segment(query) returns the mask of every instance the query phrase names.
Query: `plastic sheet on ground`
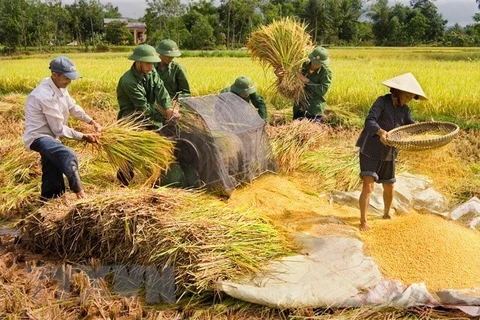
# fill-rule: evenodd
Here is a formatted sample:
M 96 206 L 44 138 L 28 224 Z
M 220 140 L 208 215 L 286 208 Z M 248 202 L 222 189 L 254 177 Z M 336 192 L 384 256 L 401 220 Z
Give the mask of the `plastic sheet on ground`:
M 465 289 L 459 290 L 451 289 L 443 290 L 436 292 L 436 293 L 440 299 L 441 303 L 449 305 L 459 305 L 476 306 L 480 306 L 480 287 L 475 289 Z
M 466 202 L 458 206 L 453 210 L 450 213 L 450 217 L 452 220 L 456 220 L 465 215 L 471 213 L 478 215 L 480 215 L 480 199 L 476 197 L 472 198 Z
M 238 299 L 271 307 L 282 308 L 325 307 L 358 307 L 363 305 L 380 306 L 409 307 L 419 305 L 438 305 L 438 303 L 428 291 L 423 283 L 413 284 L 407 287 L 397 280 L 384 280 L 372 259 L 363 255 L 362 248 L 363 244 L 357 239 L 345 237 L 313 237 L 307 234 L 300 234 L 299 239 L 303 245 L 302 255 L 293 256 L 271 263 L 263 273 L 257 275 L 252 279 L 237 283 L 226 281 L 219 283 L 219 289 Z
M 448 216 L 447 207 L 447 203 L 444 196 L 430 187 L 430 180 L 423 176 L 406 173 L 401 173 L 397 178 L 394 190 L 394 198 L 392 204 L 392 209 L 399 213 L 406 213 L 411 209 L 422 210 L 444 216 Z M 344 192 L 340 191 L 332 191 L 332 201 L 341 204 L 345 204 L 358 207 L 359 191 Z M 384 206 L 383 203 L 383 190 L 382 185 L 376 183 L 370 201 L 370 209 L 377 213 L 382 214 Z
M 363 255 L 362 248 L 363 244 L 358 239 L 342 237 L 333 237 L 315 238 L 304 235 L 299 237 L 304 244 L 303 254 L 284 258 L 269 265 L 263 273 L 241 283 L 237 283 L 226 281 L 219 283 L 219 289 L 238 299 L 272 307 L 285 308 L 319 307 L 323 306 L 336 307 L 344 306 L 346 301 L 357 295 L 360 291 L 375 286 L 383 280 L 378 268 L 371 259 Z
M 422 305 L 438 305 L 437 301 L 430 293 L 427 289 L 424 283 L 415 283 L 405 288 L 405 286 L 400 280 L 386 280 L 365 292 L 360 293 L 348 301 L 346 301 L 346 304 L 351 307 L 358 307 L 366 305 L 373 306 L 407 307 Z

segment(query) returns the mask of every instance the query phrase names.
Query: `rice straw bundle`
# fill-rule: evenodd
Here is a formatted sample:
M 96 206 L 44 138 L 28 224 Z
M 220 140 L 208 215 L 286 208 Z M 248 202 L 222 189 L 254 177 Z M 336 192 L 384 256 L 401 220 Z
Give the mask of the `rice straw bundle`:
M 33 152 L 29 152 L 23 147 L 23 143 L 20 139 L 13 141 L 3 141 L 2 147 L 0 151 L 0 216 L 4 216 L 10 214 L 20 213 L 34 202 L 34 197 L 39 188 L 39 178 L 41 175 L 40 161 L 37 153 Z
M 24 106 L 26 101 L 26 97 L 25 95 L 14 93 L 16 94 L 11 94 L 0 98 L 0 115 L 6 119 L 13 121 L 19 121 L 24 119 Z
M 214 291 L 216 279 L 232 279 L 259 269 L 263 264 L 276 257 L 286 255 L 290 250 L 291 246 L 283 236 L 264 218 L 252 211 L 239 211 L 230 208 L 225 204 L 205 195 L 184 190 L 163 188 L 153 189 L 130 189 L 125 188 L 91 197 L 86 201 L 78 201 L 72 205 L 63 208 L 53 201 L 48 203 L 36 213 L 27 217 L 22 242 L 36 251 L 49 252 L 76 262 L 84 262 L 92 258 L 99 259 L 105 264 L 121 264 L 163 267 L 174 266 L 177 286 L 177 298 L 188 292 L 195 294 Z
M 247 50 L 249 50 L 253 59 L 258 59 L 264 67 L 271 66 L 276 69 L 280 67 L 285 70 L 284 76 L 278 79 L 276 84 L 278 92 L 288 98 L 298 102 L 305 96 L 304 87 L 304 83 L 298 78 L 297 74 L 301 72 L 303 63 L 308 61 L 308 54 L 313 50 L 313 46 L 310 35 L 306 31 L 306 25 L 287 17 L 273 22 L 270 24 L 262 27 L 251 34 L 247 44 Z
M 167 170 L 169 166 L 174 160 L 173 149 L 174 151 L 174 145 L 172 141 L 151 130 L 144 130 L 146 125 L 145 122 L 138 121 L 138 118 L 131 117 L 122 119 L 114 123 L 105 127 L 101 134 L 98 138 L 99 142 L 98 146 L 104 151 L 110 163 L 114 168 L 119 169 L 126 173 L 130 172 L 132 169 L 140 173 L 146 180 L 145 184 L 152 184 L 160 178 L 161 173 Z
M 322 140 L 328 133 L 328 128 L 325 126 L 310 122 L 309 120 L 296 120 L 285 125 L 279 126 L 267 126 L 266 130 L 269 137 L 272 150 L 272 155 L 275 159 L 280 172 L 286 173 L 294 171 L 299 166 L 301 158 L 308 152 L 316 148 Z
M 333 146 L 324 146 L 316 151 L 307 153 L 301 160 L 301 165 L 302 169 L 313 174 L 319 175 L 320 187 L 329 191 L 335 189 L 335 190 L 350 191 L 355 189 L 360 184 L 358 151 L 356 149 L 346 150 Z

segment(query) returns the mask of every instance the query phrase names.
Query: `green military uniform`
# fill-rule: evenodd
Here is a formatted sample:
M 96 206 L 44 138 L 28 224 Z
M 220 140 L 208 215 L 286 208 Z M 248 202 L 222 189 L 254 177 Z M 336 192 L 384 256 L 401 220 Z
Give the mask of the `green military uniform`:
M 332 72 L 328 66 L 330 62 L 327 49 L 326 49 L 318 45 L 309 55 L 310 62 L 305 63 L 302 67 L 302 74 L 309 79 L 309 82 L 305 84 L 304 88 L 306 96 L 305 98 L 299 102 L 294 104 L 293 109 L 293 119 L 305 117 L 306 118 L 320 120 L 326 107 L 326 101 L 324 97 L 331 85 L 332 79 Z M 310 67 L 312 63 L 321 67 L 316 70 L 312 71 Z
M 160 67 L 162 63 L 156 63 L 155 68 L 163 81 L 166 88 L 171 98 L 175 98 L 189 97 L 191 94 L 185 68 L 171 59 L 167 66 L 162 70 Z M 165 39 L 160 42 L 156 48 L 156 51 L 162 59 L 162 56 L 174 58 L 181 56 L 181 53 L 176 42 L 170 39 Z
M 294 105 L 293 110 L 294 118 L 304 117 L 311 118 L 317 116 L 322 116 L 326 106 L 326 101 L 324 97 L 331 85 L 332 79 L 332 73 L 328 66 L 323 65 L 318 69 L 312 72 L 309 72 L 309 67 L 310 63 L 305 63 L 302 68 L 302 74 L 306 76 L 309 80 L 309 81 L 304 87 L 306 95 L 305 99 Z
M 172 107 L 170 97 L 159 76 L 155 70 L 145 75 L 142 74 L 135 70 L 133 65 L 120 79 L 117 86 L 117 97 L 119 108 L 118 119 L 128 116 L 136 112 L 143 113 L 144 118 L 152 123 L 155 127 L 161 127 L 165 121 L 164 117 L 160 111 L 156 109 L 157 104 L 166 110 Z
M 184 67 L 178 63 L 172 60 L 162 71 L 160 68 L 160 63 L 156 64 L 155 67 L 156 70 L 163 82 L 165 87 L 169 94 L 172 99 L 177 95 L 178 98 L 187 97 L 191 96 L 190 89 L 186 74 L 186 71 Z
M 232 85 L 228 87 L 221 90 L 221 93 L 228 92 L 232 92 L 236 94 L 249 103 L 251 102 L 258 111 L 259 116 L 263 119 L 267 119 L 267 108 L 263 97 L 256 92 L 256 87 L 252 80 L 248 77 L 244 76 L 239 76 Z
M 266 104 L 263 97 L 256 92 L 254 92 L 245 98 L 241 97 L 243 99 L 247 102 L 250 103 L 250 101 L 257 110 L 259 115 L 262 119 L 266 119 L 267 117 L 267 111 Z M 234 92 L 231 90 L 231 86 L 221 90 L 221 93 L 228 92 Z

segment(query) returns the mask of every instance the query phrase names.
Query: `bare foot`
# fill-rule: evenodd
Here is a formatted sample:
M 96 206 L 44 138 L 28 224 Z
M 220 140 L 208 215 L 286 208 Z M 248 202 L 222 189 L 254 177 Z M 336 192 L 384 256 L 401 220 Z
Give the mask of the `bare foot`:
M 85 194 L 84 190 L 82 190 L 76 193 L 77 199 L 82 199 L 86 198 L 86 194 Z
M 383 215 L 383 219 L 393 219 L 393 216 L 389 213 L 387 213 Z
M 370 228 L 367 224 L 366 222 L 362 223 L 360 225 L 360 230 L 362 231 L 366 231 L 370 230 Z

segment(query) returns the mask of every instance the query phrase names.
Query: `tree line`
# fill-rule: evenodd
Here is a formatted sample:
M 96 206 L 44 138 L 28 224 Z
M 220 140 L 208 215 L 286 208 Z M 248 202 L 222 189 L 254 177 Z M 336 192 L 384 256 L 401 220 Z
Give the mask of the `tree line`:
M 176 41 L 182 49 L 231 49 L 243 47 L 251 31 L 278 18 L 285 17 L 294 17 L 307 25 L 307 30 L 315 43 L 334 45 L 370 45 L 393 46 L 432 45 L 453 46 L 480 46 L 480 13 L 476 13 L 472 18 L 472 23 L 464 27 L 457 25 L 447 28 L 447 22 L 438 11 L 434 0 L 411 0 L 408 5 L 397 3 L 390 6 L 387 0 L 221 0 L 217 6 L 213 0 L 196 0 L 185 3 L 180 0 L 146 0 L 147 6 L 145 15 L 138 20 L 147 25 L 147 42 L 154 45 L 164 38 L 170 38 Z M 31 46 L 42 47 L 64 45 L 73 41 L 86 46 L 95 46 L 111 44 L 132 44 L 132 36 L 123 22 L 110 23 L 105 29 L 103 18 L 121 18 L 118 7 L 108 3 L 104 5 L 98 0 L 76 0 L 73 4 L 63 5 L 61 0 L 0 0 L 0 43 L 8 50 Z

